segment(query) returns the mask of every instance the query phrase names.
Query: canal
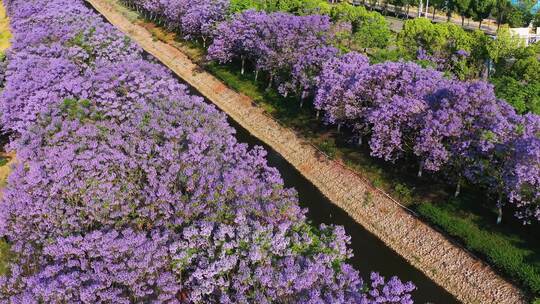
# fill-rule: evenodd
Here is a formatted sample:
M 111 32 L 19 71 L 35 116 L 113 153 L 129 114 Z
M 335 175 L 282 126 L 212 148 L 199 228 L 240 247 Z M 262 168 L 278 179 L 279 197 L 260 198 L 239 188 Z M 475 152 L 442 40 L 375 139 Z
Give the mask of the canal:
M 368 280 L 370 272 L 376 271 L 388 278 L 396 274 L 402 281 L 411 281 L 417 286 L 417 290 L 412 294 L 416 303 L 425 303 L 446 304 L 459 303 L 459 301 L 444 289 L 431 280 L 423 273 L 411 265 L 403 258 L 387 246 L 379 239 L 365 229 L 339 207 L 335 205 L 326 197 L 309 181 L 305 178 L 289 163 L 283 157 L 250 133 L 229 117 L 228 121 L 236 130 L 236 137 L 239 142 L 246 143 L 251 147 L 258 145 L 264 147 L 268 154 L 267 158 L 269 165 L 278 169 L 284 181 L 286 187 L 293 188 L 298 192 L 300 205 L 308 210 L 308 218 L 317 226 L 322 223 L 340 225 L 344 227 L 351 240 L 350 248 L 353 250 L 354 256 L 349 262 L 360 271 L 363 278 Z M 197 91 L 192 88 L 192 93 L 196 95 L 201 96 Z

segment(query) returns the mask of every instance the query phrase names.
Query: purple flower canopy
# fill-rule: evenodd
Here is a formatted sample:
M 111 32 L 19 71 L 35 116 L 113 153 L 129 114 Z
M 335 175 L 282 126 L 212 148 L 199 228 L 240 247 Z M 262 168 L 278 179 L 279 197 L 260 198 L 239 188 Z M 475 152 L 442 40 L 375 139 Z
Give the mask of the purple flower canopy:
M 6 4 L 13 26 L 14 42 L 8 56 L 5 87 L 0 97 L 3 124 L 17 134 L 10 146 L 17 151 L 18 161 L 0 203 L 0 233 L 11 245 L 10 270 L 0 281 L 0 302 L 21 303 L 57 302 L 128 303 L 412 303 L 410 293 L 415 287 L 394 277 L 387 282 L 374 273 L 369 284 L 364 284 L 357 271 L 345 262 L 352 254 L 348 248 L 349 238 L 341 226 L 309 226 L 294 189 L 285 189 L 278 170 L 267 166 L 263 148 L 250 149 L 237 141 L 223 114 L 191 94 L 162 66 L 143 60 L 141 50 L 78 0 L 7 0 Z M 167 18 L 185 17 L 181 1 L 144 1 L 167 12 Z M 212 5 L 223 5 L 223 1 L 213 1 Z M 196 4 L 205 7 L 205 0 Z
M 229 62 L 234 59 L 241 59 L 243 67 L 246 60 L 255 66 L 256 71 L 263 71 L 271 74 L 271 81 L 277 82 L 279 92 L 283 95 L 296 94 L 304 98 L 315 89 L 316 79 L 321 70 L 323 64 L 337 55 L 338 51 L 332 44 L 334 37 L 332 30 L 333 24 L 328 16 L 317 15 L 297 16 L 291 14 L 278 12 L 270 14 L 251 10 L 247 10 L 234 16 L 228 21 L 221 23 L 215 32 L 213 43 L 208 50 L 208 58 L 223 63 Z
M 324 66 L 318 79 L 317 92 L 314 103 L 316 109 L 324 111 L 325 123 L 346 125 L 355 131 L 361 142 L 362 137 L 369 137 L 371 155 L 393 162 L 410 156 L 419 159 L 421 169 L 442 173 L 447 178 L 459 184 L 461 179 L 466 179 L 473 184 L 485 187 L 502 206 L 505 197 L 516 209 L 516 216 L 526 222 L 540 219 L 540 160 L 538 149 L 540 139 L 539 116 L 532 114 L 521 116 L 505 101 L 496 98 L 492 85 L 481 81 L 466 82 L 445 78 L 443 74 L 434 70 L 423 68 L 413 63 L 399 62 L 388 62 L 371 66 L 362 54 L 349 53 L 328 61 Z

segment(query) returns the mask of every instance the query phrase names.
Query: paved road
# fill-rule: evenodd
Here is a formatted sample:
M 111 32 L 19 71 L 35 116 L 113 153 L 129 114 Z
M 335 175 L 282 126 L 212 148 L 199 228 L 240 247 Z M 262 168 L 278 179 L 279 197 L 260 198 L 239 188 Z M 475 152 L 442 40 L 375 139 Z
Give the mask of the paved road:
M 405 19 L 402 19 L 394 17 L 386 16 L 386 17 L 389 22 L 392 29 L 393 30 L 398 32 L 402 29 Z M 490 35 L 496 35 L 497 27 L 492 21 L 486 20 L 482 25 L 481 30 Z M 432 14 L 430 12 L 427 17 L 434 22 L 439 23 L 443 23 L 447 22 L 447 15 L 436 14 L 434 19 Z M 479 23 L 475 21 L 471 20 L 465 20 L 464 28 L 470 30 L 474 30 L 479 29 Z M 418 7 L 411 7 L 409 13 L 409 18 L 414 18 L 418 16 Z M 396 9 L 399 13 L 403 15 L 406 13 L 405 11 L 401 12 L 399 7 L 395 7 L 392 5 L 388 5 L 387 11 L 395 13 Z M 461 18 L 453 16 L 450 21 L 455 24 L 461 26 L 462 24 Z M 381 12 L 383 11 L 383 8 L 379 6 L 375 6 L 374 9 Z

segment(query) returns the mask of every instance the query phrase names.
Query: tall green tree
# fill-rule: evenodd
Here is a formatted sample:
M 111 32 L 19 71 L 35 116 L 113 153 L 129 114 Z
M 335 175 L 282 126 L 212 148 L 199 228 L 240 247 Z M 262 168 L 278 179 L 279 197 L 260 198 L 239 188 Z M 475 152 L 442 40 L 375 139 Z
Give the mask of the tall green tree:
M 495 0 L 496 2 L 495 1 L 494 13 L 497 21 L 498 29 L 499 29 L 501 25 L 510 11 L 511 11 L 513 7 L 509 0 Z
M 533 17 L 531 12 L 528 10 L 526 10 L 524 6 L 511 6 L 507 13 L 503 18 L 502 22 L 507 24 L 511 27 L 527 27 L 530 23 Z
M 464 26 L 464 22 L 470 11 L 471 0 L 451 0 L 452 3 L 453 1 L 453 7 L 455 11 L 456 12 L 461 16 L 462 20 L 462 26 Z
M 491 41 L 487 46 L 487 50 L 490 58 L 496 65 L 503 66 L 507 63 L 506 62 L 514 58 L 515 54 L 523 47 L 523 42 L 511 34 L 508 25 L 503 25 L 498 29 L 496 38 Z
M 483 20 L 484 20 L 489 17 L 492 12 L 493 11 L 496 4 L 496 0 L 472 0 L 471 3 L 471 7 L 473 14 L 473 19 L 478 22 L 479 22 L 479 28 L 480 30 Z
M 437 10 L 442 11 L 443 11 L 446 9 L 447 5 L 447 0 L 430 0 L 430 6 L 431 6 L 433 10 L 432 15 L 432 19 L 435 19 L 436 14 Z
M 448 34 L 448 29 L 446 28 L 439 27 L 428 19 L 424 18 L 414 18 L 416 19 L 409 20 L 404 23 L 403 30 L 397 35 L 397 44 L 404 54 L 408 55 L 408 58 L 415 59 L 417 53 L 420 48 L 429 52 L 438 52 L 442 50 L 445 43 L 446 43 Z
M 533 23 L 533 27 L 540 27 L 540 9 L 535 15 L 532 22 Z
M 376 12 L 367 12 L 366 14 L 357 19 L 352 23 L 353 27 L 353 38 L 358 45 L 364 49 L 373 48 L 387 48 L 392 37 L 392 33 L 386 20 L 382 15 Z
M 330 14 L 331 18 L 336 22 L 340 21 L 350 23 L 352 27 L 352 37 L 351 37 L 356 45 L 364 49 L 373 48 L 383 48 L 387 47 L 393 35 L 385 18 L 380 13 L 372 11 L 367 11 L 364 7 L 358 6 L 352 6 L 346 3 L 343 3 L 332 7 Z

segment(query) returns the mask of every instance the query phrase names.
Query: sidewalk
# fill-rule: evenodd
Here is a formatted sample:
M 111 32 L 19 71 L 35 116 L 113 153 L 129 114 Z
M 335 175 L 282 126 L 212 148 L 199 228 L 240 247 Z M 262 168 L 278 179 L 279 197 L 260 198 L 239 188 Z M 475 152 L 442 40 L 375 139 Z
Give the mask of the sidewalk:
M 465 303 L 525 303 L 522 292 L 517 288 L 497 275 L 490 267 L 451 242 L 444 236 L 409 213 L 390 198 L 375 189 L 364 179 L 337 163 L 328 159 L 307 142 L 298 137 L 293 131 L 282 126 L 276 121 L 265 114 L 261 108 L 254 106 L 251 99 L 230 89 L 213 76 L 205 72 L 175 47 L 153 39 L 152 35 L 144 28 L 131 22 L 116 9 L 112 0 L 86 0 L 92 5 L 113 24 L 188 83 L 252 134 L 270 146 L 296 168 L 334 203 L 344 210 L 359 223 L 432 279 Z M 371 192 L 373 196 L 373 204 L 363 204 L 366 192 Z

